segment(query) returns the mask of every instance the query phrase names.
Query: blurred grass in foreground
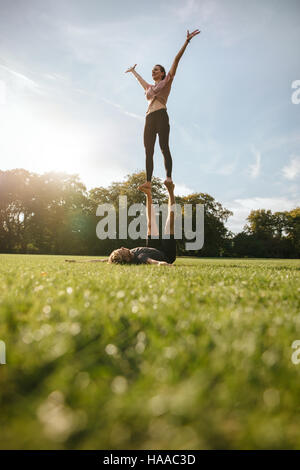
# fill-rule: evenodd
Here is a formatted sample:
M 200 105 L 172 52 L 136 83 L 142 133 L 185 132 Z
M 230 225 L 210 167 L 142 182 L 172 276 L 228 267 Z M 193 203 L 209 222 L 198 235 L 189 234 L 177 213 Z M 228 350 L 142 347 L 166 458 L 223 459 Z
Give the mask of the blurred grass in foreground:
M 6 342 L 8 364 L 0 366 L 0 448 L 18 449 L 165 449 L 300 448 L 300 366 L 292 363 L 292 342 L 300 338 L 300 303 L 299 260 L 178 259 L 173 268 L 150 266 L 113 266 L 105 264 L 67 264 L 64 256 L 0 255 L 0 338 Z

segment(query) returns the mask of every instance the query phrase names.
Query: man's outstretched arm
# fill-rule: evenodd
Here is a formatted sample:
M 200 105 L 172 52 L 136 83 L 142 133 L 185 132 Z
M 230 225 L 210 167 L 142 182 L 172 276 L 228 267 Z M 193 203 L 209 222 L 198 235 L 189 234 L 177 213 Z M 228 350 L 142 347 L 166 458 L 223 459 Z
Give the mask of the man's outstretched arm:
M 75 263 L 73 262 L 79 263 L 94 262 L 107 262 L 108 260 L 109 259 L 93 260 L 70 260 L 66 259 L 65 262 L 70 262 Z
M 163 265 L 161 266 L 167 266 L 172 267 L 173 265 L 163 261 L 159 261 L 149 258 L 147 258 L 147 264 L 159 265 L 159 266 Z

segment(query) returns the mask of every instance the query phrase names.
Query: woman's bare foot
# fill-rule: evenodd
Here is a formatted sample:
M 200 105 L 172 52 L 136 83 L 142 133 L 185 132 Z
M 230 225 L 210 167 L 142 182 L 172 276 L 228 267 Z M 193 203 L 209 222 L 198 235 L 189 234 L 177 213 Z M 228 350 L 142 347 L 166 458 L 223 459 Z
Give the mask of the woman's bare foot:
M 165 180 L 164 183 L 165 186 L 167 187 L 168 191 L 171 190 L 173 191 L 175 187 L 175 185 L 171 179 L 171 181 L 169 180 Z
M 151 182 L 148 182 L 148 181 L 144 183 L 138 187 L 139 190 L 145 193 L 149 193 L 147 192 L 151 191 Z

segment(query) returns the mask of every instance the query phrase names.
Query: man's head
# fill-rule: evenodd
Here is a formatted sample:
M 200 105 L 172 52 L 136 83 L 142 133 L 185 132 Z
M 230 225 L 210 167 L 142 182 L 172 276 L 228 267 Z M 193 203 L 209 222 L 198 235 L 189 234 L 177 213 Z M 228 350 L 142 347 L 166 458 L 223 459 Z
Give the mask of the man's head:
M 108 261 L 108 263 L 125 264 L 131 263 L 132 260 L 134 256 L 128 248 L 127 248 L 122 247 L 118 249 L 113 251 L 110 255 Z
M 164 79 L 166 76 L 165 68 L 161 65 L 158 64 L 154 66 L 152 70 L 152 76 L 154 81 L 157 82 L 158 82 Z

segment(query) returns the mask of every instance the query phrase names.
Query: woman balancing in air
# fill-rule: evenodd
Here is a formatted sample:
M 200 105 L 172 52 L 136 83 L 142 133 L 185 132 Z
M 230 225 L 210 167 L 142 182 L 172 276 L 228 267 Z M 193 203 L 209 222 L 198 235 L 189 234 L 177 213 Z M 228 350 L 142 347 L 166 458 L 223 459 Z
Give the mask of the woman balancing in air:
M 151 182 L 153 170 L 153 156 L 157 132 L 159 136 L 159 143 L 164 159 L 166 174 L 166 179 L 164 183 L 167 187 L 172 184 L 172 159 L 169 147 L 169 134 L 170 130 L 169 119 L 166 106 L 167 101 L 179 61 L 192 37 L 200 33 L 198 29 L 190 33 L 187 29 L 187 37 L 185 43 L 176 56 L 167 76 L 163 65 L 155 65 L 152 71 L 152 75 L 155 85 L 148 84 L 135 70 L 136 64 L 124 73 L 132 72 L 146 91 L 145 92 L 146 98 L 149 104 L 147 110 L 144 131 L 144 142 L 146 157 L 146 175 L 147 181 L 138 188 L 143 191 L 143 190 L 151 188 Z

